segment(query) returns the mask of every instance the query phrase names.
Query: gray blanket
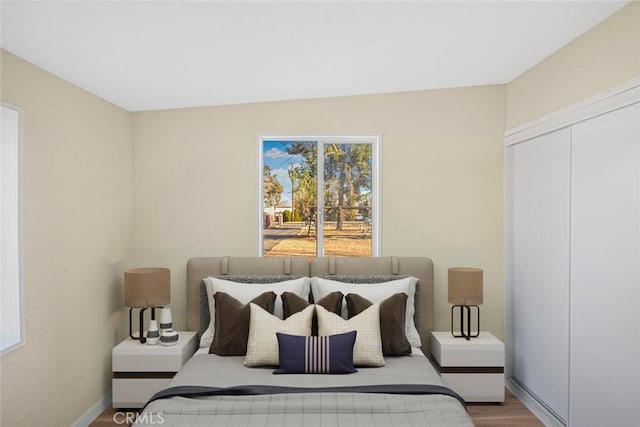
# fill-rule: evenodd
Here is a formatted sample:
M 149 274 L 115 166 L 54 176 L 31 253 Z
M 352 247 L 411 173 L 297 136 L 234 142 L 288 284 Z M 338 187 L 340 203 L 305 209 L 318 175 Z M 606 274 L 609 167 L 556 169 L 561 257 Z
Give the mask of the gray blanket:
M 419 356 L 387 358 L 385 368 L 360 368 L 358 373 L 346 375 L 272 375 L 272 368 L 248 368 L 243 366 L 243 357 L 224 357 L 203 354 L 194 356 L 174 378 L 168 388 L 175 390 L 252 390 L 248 394 L 216 393 L 189 398 L 178 396 L 156 400 L 148 404 L 134 425 L 149 425 L 145 421 L 157 422 L 161 417 L 164 426 L 306 426 L 473 426 L 463 406 L 454 396 L 446 394 L 421 394 L 426 390 L 436 391 L 444 385 L 428 360 Z M 255 389 L 278 391 L 265 394 L 255 394 Z M 412 384 L 406 390 L 407 394 L 399 394 L 404 384 Z M 262 387 L 239 387 L 258 384 Z M 309 391 L 301 394 L 301 387 Z M 288 393 L 285 388 L 295 389 Z

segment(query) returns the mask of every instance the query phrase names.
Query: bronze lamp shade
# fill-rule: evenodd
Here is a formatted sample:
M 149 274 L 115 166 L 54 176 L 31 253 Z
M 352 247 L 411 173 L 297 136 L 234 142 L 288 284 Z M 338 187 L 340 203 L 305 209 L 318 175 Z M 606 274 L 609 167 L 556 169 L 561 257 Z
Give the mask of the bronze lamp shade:
M 138 268 L 129 270 L 124 273 L 125 280 L 124 305 L 128 307 L 142 308 L 161 307 L 170 303 L 170 270 L 167 268 Z

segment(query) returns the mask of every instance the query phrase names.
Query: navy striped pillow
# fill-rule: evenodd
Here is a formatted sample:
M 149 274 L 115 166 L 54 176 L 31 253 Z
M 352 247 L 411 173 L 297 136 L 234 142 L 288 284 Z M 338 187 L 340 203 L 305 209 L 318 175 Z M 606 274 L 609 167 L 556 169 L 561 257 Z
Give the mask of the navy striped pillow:
M 300 336 L 281 333 L 276 333 L 279 346 L 279 368 L 275 370 L 273 374 L 298 374 L 302 373 L 313 374 L 345 374 L 357 372 L 353 364 L 353 349 L 357 332 L 352 331 L 347 333 L 325 336 Z

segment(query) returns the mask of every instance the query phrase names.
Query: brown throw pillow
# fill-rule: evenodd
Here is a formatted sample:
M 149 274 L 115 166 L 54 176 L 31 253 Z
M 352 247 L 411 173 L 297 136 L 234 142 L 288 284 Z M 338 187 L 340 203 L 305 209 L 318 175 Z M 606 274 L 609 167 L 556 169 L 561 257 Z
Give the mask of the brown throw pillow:
M 283 304 L 283 319 L 285 319 L 291 315 L 298 312 L 311 305 L 307 300 L 292 292 L 284 291 L 281 296 Z M 315 303 L 322 306 L 329 311 L 334 313 L 340 315 L 342 308 L 342 300 L 344 295 L 339 290 L 328 294 Z
M 223 356 L 239 356 L 246 355 L 250 321 L 250 303 L 254 303 L 270 313 L 273 313 L 277 295 L 273 292 L 269 291 L 258 296 L 245 305 L 225 292 L 216 292 L 215 297 L 215 334 L 209 352 L 215 354 Z
M 290 292 L 283 292 L 281 296 L 283 304 L 283 319 L 287 319 L 291 315 L 301 311 L 308 306 L 311 305 L 308 301 L 294 293 Z M 344 296 L 339 290 L 328 294 L 315 303 L 333 313 L 340 315 L 342 308 L 342 301 Z M 318 324 L 315 312 L 312 321 L 312 336 L 318 336 Z
M 383 356 L 402 356 L 411 354 L 412 351 L 411 346 L 405 334 L 405 312 L 408 295 L 402 292 L 394 294 L 380 303 L 380 329 L 382 341 Z M 348 314 L 349 319 L 359 314 L 374 303 L 357 294 L 347 294 L 346 298 Z

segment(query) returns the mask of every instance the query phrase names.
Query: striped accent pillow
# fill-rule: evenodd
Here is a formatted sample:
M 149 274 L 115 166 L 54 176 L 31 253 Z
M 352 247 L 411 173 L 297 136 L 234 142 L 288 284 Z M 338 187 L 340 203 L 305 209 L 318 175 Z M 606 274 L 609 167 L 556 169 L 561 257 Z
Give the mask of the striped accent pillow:
M 279 346 L 279 368 L 275 370 L 273 374 L 296 374 L 300 373 L 313 374 L 345 374 L 357 372 L 353 364 L 353 350 L 357 332 L 353 331 L 345 333 L 327 336 L 306 336 L 290 335 L 282 333 L 276 333 Z

